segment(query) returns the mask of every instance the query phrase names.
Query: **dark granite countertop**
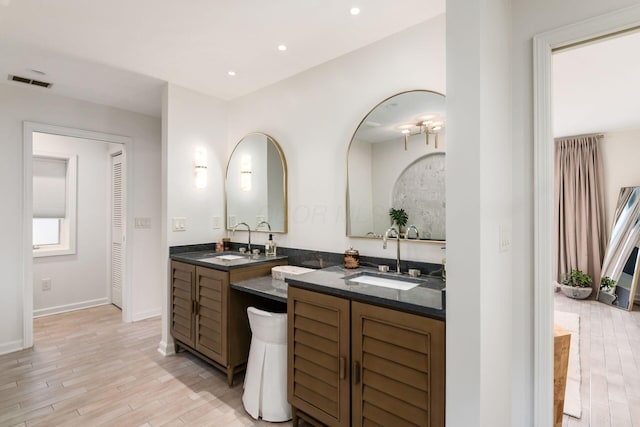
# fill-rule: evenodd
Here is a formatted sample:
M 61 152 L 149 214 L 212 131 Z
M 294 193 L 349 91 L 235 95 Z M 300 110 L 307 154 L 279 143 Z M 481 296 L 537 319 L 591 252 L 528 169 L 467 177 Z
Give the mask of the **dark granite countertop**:
M 400 290 L 356 282 L 346 279 L 345 276 L 351 276 L 361 273 L 367 273 L 377 276 L 392 279 L 399 277 L 394 273 L 379 273 L 376 269 L 364 267 L 356 269 L 345 269 L 338 266 L 331 267 L 287 278 L 286 282 L 291 286 L 347 298 L 361 302 L 370 303 L 412 313 L 423 315 L 441 320 L 446 320 L 446 296 L 445 283 L 440 277 L 430 276 L 422 276 L 416 279 L 421 283 L 417 286 L 408 290 Z M 413 279 L 404 274 L 403 278 L 412 281 Z
M 269 275 L 250 279 L 230 284 L 231 288 L 281 302 L 287 303 L 287 294 L 288 286 L 285 281 L 273 279 L 271 275 Z
M 267 256 L 263 253 L 258 255 L 243 254 L 239 252 L 218 252 L 205 250 L 205 251 L 186 252 L 171 254 L 170 257 L 173 260 L 215 269 L 225 271 L 273 261 L 287 259 L 287 256 Z M 221 256 L 230 256 L 236 259 L 229 259 L 217 258 Z

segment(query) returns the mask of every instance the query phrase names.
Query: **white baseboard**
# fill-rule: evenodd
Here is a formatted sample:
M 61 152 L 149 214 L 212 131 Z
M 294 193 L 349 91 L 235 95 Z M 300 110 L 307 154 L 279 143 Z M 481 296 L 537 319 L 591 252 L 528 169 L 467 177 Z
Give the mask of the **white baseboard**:
M 22 350 L 24 349 L 23 344 L 23 340 L 15 340 L 17 341 L 13 341 L 5 343 L 1 343 L 0 346 L 0 355 L 2 355 Z
M 161 341 L 158 348 L 158 352 L 162 354 L 164 356 L 170 356 L 175 354 L 175 346 L 173 342 L 171 343 L 166 343 L 168 342 Z
M 99 299 L 85 301 L 77 303 L 63 305 L 49 308 L 39 309 L 33 311 L 33 317 L 35 318 L 57 314 L 84 309 L 97 306 L 103 305 L 110 304 L 109 298 L 101 298 Z
M 133 322 L 151 318 L 161 316 L 161 309 L 159 306 L 158 308 L 138 313 L 133 314 L 132 319 Z

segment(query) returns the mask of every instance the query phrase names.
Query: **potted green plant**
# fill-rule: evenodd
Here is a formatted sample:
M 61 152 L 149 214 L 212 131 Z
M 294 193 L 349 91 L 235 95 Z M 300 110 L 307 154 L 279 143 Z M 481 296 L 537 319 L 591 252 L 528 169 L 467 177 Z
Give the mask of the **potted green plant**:
M 389 215 L 392 221 L 392 225 L 395 223 L 398 227 L 398 231 L 401 232 L 403 227 L 406 226 L 408 220 L 408 216 L 405 210 L 401 208 L 397 209 L 391 208 L 389 211 Z
M 561 290 L 567 297 L 578 299 L 584 299 L 590 296 L 592 292 L 592 277 L 578 269 L 574 269 L 569 273 L 565 274 L 562 281 Z

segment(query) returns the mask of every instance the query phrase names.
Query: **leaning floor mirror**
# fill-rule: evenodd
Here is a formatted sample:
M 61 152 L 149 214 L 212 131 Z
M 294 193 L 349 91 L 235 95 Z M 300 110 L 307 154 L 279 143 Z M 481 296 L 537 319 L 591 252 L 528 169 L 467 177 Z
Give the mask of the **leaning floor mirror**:
M 640 187 L 623 187 L 620 192 L 617 205 L 609 243 L 605 255 L 602 268 L 602 276 L 597 297 L 599 301 L 627 310 L 632 309 L 636 293 L 638 280 L 640 273 L 638 266 L 639 259 L 638 254 L 638 247 L 640 243 Z

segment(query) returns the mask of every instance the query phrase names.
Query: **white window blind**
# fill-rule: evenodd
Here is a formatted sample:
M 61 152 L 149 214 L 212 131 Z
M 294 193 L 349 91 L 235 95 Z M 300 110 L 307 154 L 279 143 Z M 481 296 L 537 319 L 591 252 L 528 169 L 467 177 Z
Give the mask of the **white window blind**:
M 66 215 L 66 191 L 67 161 L 63 159 L 59 159 L 33 156 L 33 218 L 64 218 Z

